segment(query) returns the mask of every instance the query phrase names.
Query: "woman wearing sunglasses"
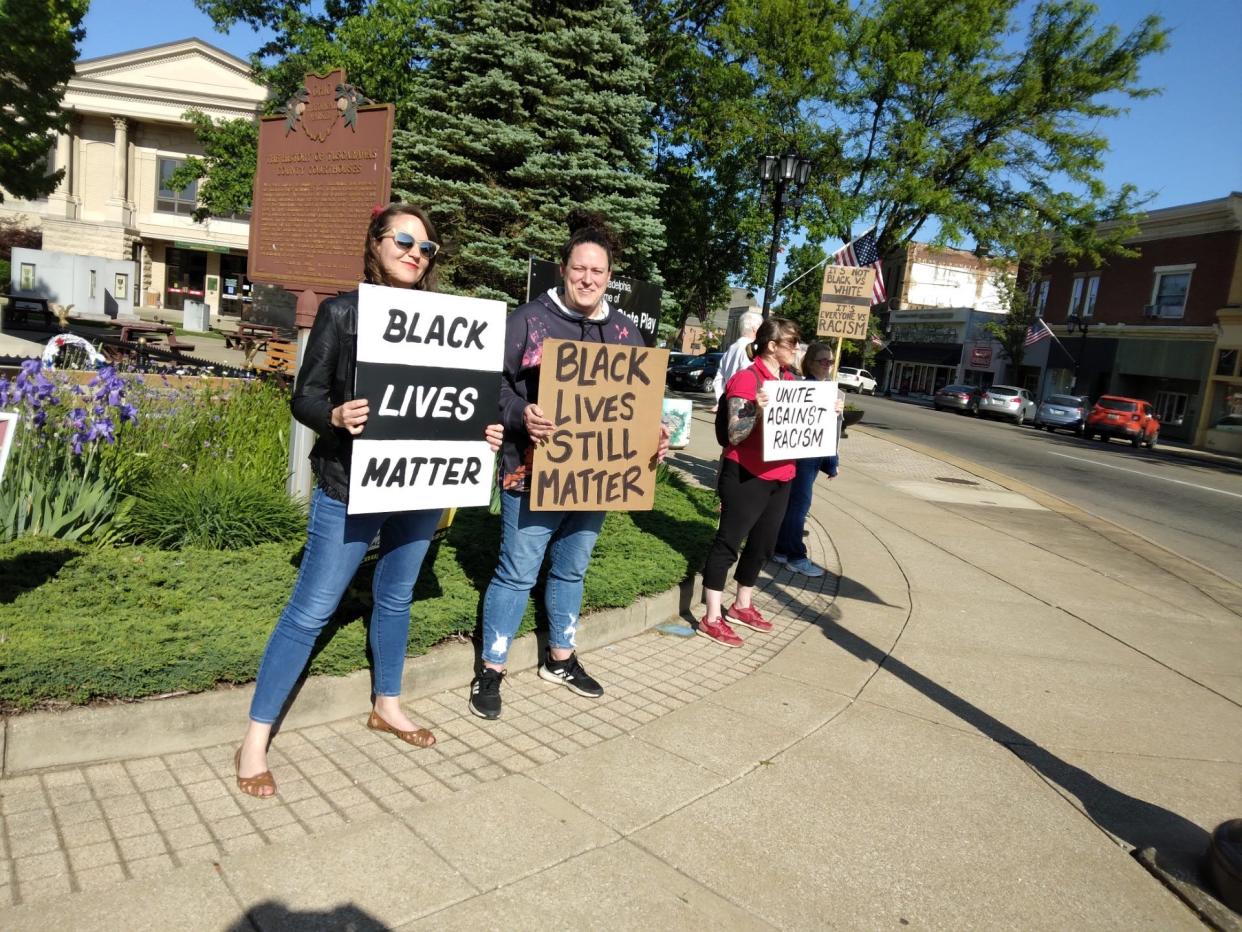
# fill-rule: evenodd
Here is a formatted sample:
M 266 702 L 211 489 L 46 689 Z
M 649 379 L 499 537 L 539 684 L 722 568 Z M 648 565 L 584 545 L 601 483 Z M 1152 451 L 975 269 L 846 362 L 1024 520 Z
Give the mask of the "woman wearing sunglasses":
M 259 668 L 247 732 L 235 758 L 238 787 L 247 794 L 262 797 L 274 796 L 277 787 L 267 765 L 267 750 L 273 725 L 289 701 L 294 686 L 306 670 L 314 644 L 336 608 L 373 540 L 379 534 L 379 557 L 373 573 L 373 604 L 368 631 L 373 667 L 373 705 L 366 726 L 421 749 L 435 743 L 433 734 L 409 720 L 399 702 L 414 583 L 443 510 L 355 515 L 346 514 L 352 438 L 361 433 L 369 417 L 369 400 L 353 397 L 356 354 L 357 290 L 325 300 L 319 308 L 298 373 L 292 399 L 293 416 L 319 435 L 309 457 L 317 482 L 310 501 L 307 541 L 293 592 L 271 635 Z M 364 278 L 367 283 L 434 291 L 437 247 L 435 229 L 423 209 L 396 203 L 373 212 L 365 243 Z M 487 427 L 486 440 L 497 451 L 503 435 L 500 424 Z
M 796 460 L 796 474 L 791 487 L 789 502 L 778 534 L 773 560 L 786 565 L 795 572 L 813 578 L 824 576 L 825 570 L 811 561 L 803 537 L 805 522 L 811 504 L 815 479 L 821 471 L 831 479 L 838 475 L 839 457 L 835 456 L 805 458 Z M 807 349 L 802 361 L 802 373 L 805 379 L 827 381 L 832 380 L 834 356 L 833 348 L 824 342 L 814 342 Z M 838 394 L 837 405 L 837 430 L 839 435 L 844 401 Z
M 730 625 L 730 621 L 765 634 L 774 626 L 751 604 L 758 573 L 771 556 L 789 497 L 790 483 L 795 475 L 794 460 L 764 461 L 762 413 L 768 399 L 762 383 L 771 380 L 792 380 L 800 333 L 795 322 L 771 317 L 760 325 L 750 352 L 754 364 L 736 373 L 726 385 L 722 403 L 727 404 L 729 444 L 725 449 L 718 485 L 721 504 L 720 525 L 703 567 L 705 613 L 696 633 L 733 648 L 744 643 Z M 723 591 L 729 569 L 736 562 L 737 597 L 726 613 L 722 613 Z

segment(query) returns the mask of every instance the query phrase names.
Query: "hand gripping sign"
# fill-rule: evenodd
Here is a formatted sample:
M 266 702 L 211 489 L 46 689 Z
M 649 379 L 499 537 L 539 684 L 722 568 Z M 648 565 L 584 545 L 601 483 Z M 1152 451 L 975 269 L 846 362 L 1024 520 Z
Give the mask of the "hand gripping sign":
M 838 393 L 838 383 L 827 381 L 786 381 L 765 381 L 764 388 L 769 401 L 763 412 L 763 453 L 765 462 L 836 455 L 837 451 L 838 423 L 836 408 Z
M 582 510 L 651 510 L 654 501 L 655 457 L 658 448 L 668 351 L 641 346 L 617 345 L 551 339 L 544 341 L 539 390 L 539 406 L 555 426 L 552 436 L 535 450 L 530 505 L 532 511 Z
M 499 374 L 502 366 L 505 313 L 504 302 L 364 284 L 359 287 L 355 397 L 369 401 L 369 415 L 362 433 L 353 441 L 348 512 L 354 514 L 489 505 L 495 457 L 484 438 L 485 426 L 498 420 Z

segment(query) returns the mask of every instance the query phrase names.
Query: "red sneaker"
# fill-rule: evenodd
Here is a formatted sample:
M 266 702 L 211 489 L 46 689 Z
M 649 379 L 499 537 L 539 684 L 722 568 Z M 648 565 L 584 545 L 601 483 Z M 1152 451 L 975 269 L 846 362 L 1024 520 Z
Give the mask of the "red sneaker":
M 697 629 L 698 634 L 709 638 L 729 647 L 742 647 L 744 642 L 732 629 L 722 617 L 711 621 L 705 616 L 700 622 Z
M 761 615 L 759 611 L 753 607 L 741 608 L 734 604 L 725 613 L 727 618 L 739 624 L 763 633 L 768 633 L 772 631 L 773 625 Z

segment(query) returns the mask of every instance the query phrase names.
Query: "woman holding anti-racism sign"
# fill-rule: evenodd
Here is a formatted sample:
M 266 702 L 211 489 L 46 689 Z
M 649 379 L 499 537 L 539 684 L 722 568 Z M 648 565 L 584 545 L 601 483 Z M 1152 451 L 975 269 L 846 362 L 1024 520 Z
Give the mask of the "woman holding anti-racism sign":
M 806 517 L 811 504 L 815 480 L 821 472 L 831 479 L 838 475 L 839 455 L 810 457 L 796 460 L 796 474 L 791 487 L 789 501 L 778 535 L 773 560 L 786 565 L 795 572 L 813 578 L 824 576 L 825 570 L 811 561 L 803 537 Z M 816 381 L 831 381 L 834 358 L 832 346 L 823 342 L 813 342 L 806 350 L 801 363 L 802 374 L 806 379 Z M 836 431 L 840 433 L 841 413 L 844 409 L 844 399 L 838 394 Z
M 248 728 L 235 758 L 238 787 L 250 796 L 273 796 L 277 789 L 266 759 L 272 728 L 309 663 L 312 647 L 335 610 L 374 538 L 379 535 L 379 556 L 373 573 L 373 606 L 368 631 L 373 664 L 373 707 L 366 725 L 421 749 L 436 742 L 432 733 L 409 720 L 399 702 L 409 626 L 412 591 L 433 534 L 442 516 L 442 509 L 350 515 L 347 510 L 352 440 L 362 432 L 371 410 L 369 398 L 354 398 L 358 317 L 358 291 L 327 299 L 318 308 L 291 399 L 294 417 L 319 435 L 309 457 L 317 482 L 310 504 L 307 540 L 293 592 L 270 637 L 259 668 Z M 374 209 L 365 244 L 364 276 L 367 283 L 431 291 L 435 289 L 435 266 L 439 248 L 434 227 L 423 209 L 401 204 Z M 486 438 L 493 450 L 499 449 L 503 432 L 500 424 L 486 428 Z
M 794 460 L 765 461 L 763 455 L 763 410 L 769 401 L 762 383 L 774 380 L 792 380 L 799 340 L 798 326 L 786 319 L 770 318 L 759 327 L 751 351 L 752 365 L 736 373 L 726 386 L 722 403 L 727 405 L 729 442 L 725 449 L 718 484 L 721 506 L 720 523 L 703 568 L 705 614 L 696 632 L 730 647 L 741 647 L 743 642 L 730 625 L 730 621 L 767 634 L 773 626 L 752 604 L 753 589 L 760 570 L 771 556 L 796 471 Z M 723 592 L 729 568 L 736 562 L 737 597 L 726 613 L 722 614 Z
M 530 492 L 534 447 L 553 438 L 555 423 L 537 400 L 545 339 L 560 339 L 603 344 L 644 346 L 635 321 L 609 306 L 604 294 L 612 273 L 616 243 L 599 221 L 575 210 L 570 219 L 570 238 L 561 251 L 562 283 L 512 312 L 507 319 L 500 406 L 505 431 L 501 467 L 501 545 L 498 564 L 483 601 L 481 674 L 472 681 L 468 708 L 481 719 L 498 719 L 501 713 L 501 686 L 512 641 L 518 629 L 546 553 L 551 555 L 544 596 L 548 619 L 548 653 L 539 669 L 539 676 L 586 697 L 600 697 L 604 690 L 583 668 L 575 653 L 577 625 L 582 601 L 584 576 L 606 512 L 593 510 L 531 511 Z M 662 427 L 657 457 L 662 459 L 668 447 L 668 431 Z

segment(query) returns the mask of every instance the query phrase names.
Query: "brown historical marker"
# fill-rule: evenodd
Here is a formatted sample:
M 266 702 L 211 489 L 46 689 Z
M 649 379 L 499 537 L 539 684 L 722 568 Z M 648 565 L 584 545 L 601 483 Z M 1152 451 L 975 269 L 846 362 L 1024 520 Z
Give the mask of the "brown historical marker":
M 261 118 L 249 242 L 248 275 L 251 281 L 277 284 L 299 295 L 296 323 L 300 327 L 311 327 L 321 297 L 352 289 L 362 280 L 365 237 L 373 206 L 389 204 L 391 143 L 394 121 L 393 105 L 372 103 L 346 82 L 343 68 L 324 75 L 307 74 L 304 86 L 287 102 L 284 115 Z

